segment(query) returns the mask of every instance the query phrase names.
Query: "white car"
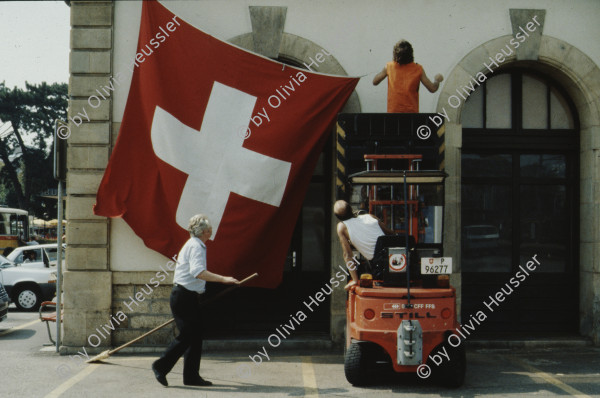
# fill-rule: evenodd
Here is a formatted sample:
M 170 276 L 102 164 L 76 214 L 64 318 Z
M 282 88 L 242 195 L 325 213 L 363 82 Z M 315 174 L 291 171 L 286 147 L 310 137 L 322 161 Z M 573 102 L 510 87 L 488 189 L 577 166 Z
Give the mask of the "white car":
M 55 267 L 57 264 L 57 244 L 44 244 L 40 245 L 35 245 L 23 246 L 15 248 L 6 258 L 18 265 L 22 265 L 29 268 L 42 268 Z M 63 244 L 62 258 L 64 263 L 66 245 Z
M 56 282 L 57 276 L 55 268 L 30 268 L 15 264 L 3 256 L 0 256 L 0 281 L 4 286 L 9 297 L 14 302 L 18 309 L 26 311 L 36 311 L 43 301 L 50 301 L 55 296 L 56 290 Z

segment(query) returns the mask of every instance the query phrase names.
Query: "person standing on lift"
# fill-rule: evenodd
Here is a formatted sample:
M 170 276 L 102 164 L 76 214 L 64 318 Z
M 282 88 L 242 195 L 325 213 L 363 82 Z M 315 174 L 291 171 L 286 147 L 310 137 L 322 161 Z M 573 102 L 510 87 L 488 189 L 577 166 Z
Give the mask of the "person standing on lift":
M 401 40 L 394 46 L 393 53 L 393 61 L 388 62 L 380 73 L 376 75 L 373 80 L 373 85 L 379 85 L 387 76 L 388 82 L 387 113 L 419 113 L 419 98 L 418 91 L 421 83 L 432 93 L 437 92 L 440 82 L 444 80 L 442 74 L 436 74 L 433 83 L 429 80 L 421 65 L 414 62 L 413 51 L 412 45 L 407 40 Z

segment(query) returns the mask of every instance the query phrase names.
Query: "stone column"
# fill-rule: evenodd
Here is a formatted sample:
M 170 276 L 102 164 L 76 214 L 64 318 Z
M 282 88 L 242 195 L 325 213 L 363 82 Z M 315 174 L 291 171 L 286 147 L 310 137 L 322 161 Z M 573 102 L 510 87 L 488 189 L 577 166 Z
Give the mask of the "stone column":
M 100 341 L 93 337 L 88 344 L 88 337 L 93 334 L 99 335 L 96 329 L 109 322 L 111 315 L 111 288 L 112 280 L 108 257 L 108 219 L 94 216 L 92 209 L 99 184 L 108 161 L 110 149 L 111 96 L 109 90 L 104 91 L 103 87 L 108 85 L 112 69 L 113 3 L 109 1 L 71 1 L 71 40 L 69 93 L 70 97 L 68 115 L 71 134 L 68 139 L 67 176 L 67 203 L 66 207 L 67 235 L 66 268 L 63 273 L 64 311 L 64 335 L 62 353 L 74 353 L 83 346 L 107 347 L 112 343 L 110 335 Z
M 449 176 L 445 181 L 444 191 L 445 195 L 443 229 L 443 245 L 445 257 L 452 257 L 453 261 L 453 272 L 450 276 L 450 283 L 456 290 L 456 308 L 458 320 L 461 318 L 462 291 L 461 276 L 462 269 L 461 264 L 461 179 L 462 125 L 456 120 L 452 120 L 444 125 L 445 131 L 445 171 Z
M 580 296 L 580 332 L 591 338 L 595 345 L 600 345 L 600 233 L 599 229 L 600 221 L 600 126 L 586 125 L 582 123 L 581 138 L 580 167 Z M 598 105 L 589 102 L 583 107 L 593 107 Z M 585 113 L 582 118 L 587 119 Z

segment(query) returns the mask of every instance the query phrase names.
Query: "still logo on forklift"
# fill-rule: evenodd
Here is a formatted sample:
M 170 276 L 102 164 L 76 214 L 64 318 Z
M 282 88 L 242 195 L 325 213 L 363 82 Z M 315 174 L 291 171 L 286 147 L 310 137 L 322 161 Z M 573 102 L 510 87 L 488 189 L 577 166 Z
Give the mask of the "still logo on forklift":
M 383 309 L 387 311 L 391 311 L 401 309 L 405 309 L 407 305 L 403 303 L 384 303 Z M 431 303 L 414 303 L 416 304 L 412 304 L 410 308 L 415 309 L 434 309 L 436 308 L 435 304 Z
M 424 316 L 420 314 L 417 312 L 409 312 L 411 313 L 403 312 L 381 312 L 381 318 L 394 318 L 395 315 L 399 317 L 401 319 L 410 319 L 431 318 L 437 318 L 437 316 L 433 315 L 431 315 L 429 311 Z M 404 316 L 407 315 L 406 317 Z

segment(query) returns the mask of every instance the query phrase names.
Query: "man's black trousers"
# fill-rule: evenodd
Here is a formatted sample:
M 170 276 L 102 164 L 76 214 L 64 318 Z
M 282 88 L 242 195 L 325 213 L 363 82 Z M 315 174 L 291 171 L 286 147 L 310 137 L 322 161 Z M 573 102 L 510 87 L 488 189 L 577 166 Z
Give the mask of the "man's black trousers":
M 180 357 L 184 355 L 184 364 L 183 377 L 184 381 L 189 380 L 194 380 L 198 377 L 201 357 L 203 329 L 200 308 L 200 294 L 190 291 L 181 286 L 175 285 L 172 290 L 170 297 L 170 305 L 179 334 L 171 343 L 161 357 L 155 364 L 158 371 L 165 375 L 170 372 Z

